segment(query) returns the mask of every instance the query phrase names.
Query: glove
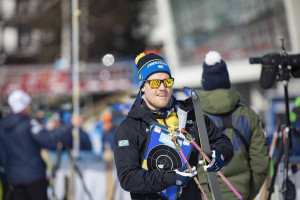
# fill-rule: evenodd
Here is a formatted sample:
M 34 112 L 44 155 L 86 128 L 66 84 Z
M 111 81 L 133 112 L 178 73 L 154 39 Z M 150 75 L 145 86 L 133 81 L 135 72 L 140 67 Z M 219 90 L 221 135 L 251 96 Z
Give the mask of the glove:
M 175 185 L 183 187 L 185 187 L 190 180 L 197 175 L 197 172 L 196 167 L 192 167 L 192 172 L 193 170 L 192 174 L 186 165 L 184 166 L 174 170 L 175 172 L 174 178 L 175 180 Z
M 205 166 L 203 166 L 204 171 L 211 172 L 218 172 L 224 165 L 224 159 L 223 155 L 219 152 L 215 150 L 213 150 L 212 153 L 212 160 L 210 164 Z M 203 162 L 203 160 L 199 160 L 199 164 L 202 164 Z

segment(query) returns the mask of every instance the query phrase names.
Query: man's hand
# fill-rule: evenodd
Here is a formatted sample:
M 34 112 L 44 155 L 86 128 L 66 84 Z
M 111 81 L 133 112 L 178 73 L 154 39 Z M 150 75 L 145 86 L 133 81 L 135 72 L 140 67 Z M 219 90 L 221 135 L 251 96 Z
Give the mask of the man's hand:
M 192 172 L 193 170 L 192 174 L 186 165 L 184 166 L 174 170 L 176 174 L 174 176 L 175 181 L 175 185 L 183 187 L 185 187 L 190 180 L 197 175 L 197 172 L 196 167 L 192 167 Z
M 212 153 L 212 160 L 210 164 L 205 166 L 203 166 L 204 171 L 211 172 L 218 172 L 224 165 L 224 159 L 221 153 L 215 150 L 213 150 Z M 204 162 L 201 160 L 200 159 L 199 164 L 201 164 Z

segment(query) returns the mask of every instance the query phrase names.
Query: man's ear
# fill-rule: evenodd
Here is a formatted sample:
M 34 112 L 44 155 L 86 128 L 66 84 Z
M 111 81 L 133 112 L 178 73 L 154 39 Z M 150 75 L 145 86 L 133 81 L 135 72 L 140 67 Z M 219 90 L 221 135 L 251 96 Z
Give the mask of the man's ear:
M 141 90 L 141 92 L 145 92 L 145 83 Z

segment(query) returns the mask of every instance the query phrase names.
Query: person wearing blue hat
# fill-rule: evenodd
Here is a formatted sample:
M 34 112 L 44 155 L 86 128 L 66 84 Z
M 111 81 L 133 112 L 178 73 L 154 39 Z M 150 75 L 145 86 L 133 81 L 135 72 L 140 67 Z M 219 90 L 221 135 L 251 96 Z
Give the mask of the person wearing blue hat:
M 270 160 L 268 150 L 267 140 L 258 115 L 252 109 L 241 102 L 241 96 L 237 91 L 232 90 L 226 63 L 218 52 L 211 51 L 206 54 L 203 65 L 202 82 L 202 90 L 198 90 L 198 95 L 201 102 L 203 112 L 209 116 L 216 124 L 231 140 L 234 150 L 234 157 L 228 166 L 224 167 L 221 171 L 228 179 L 243 197 L 243 199 L 254 199 L 259 192 L 263 184 L 268 172 Z M 228 187 L 221 178 L 218 179 L 223 199 L 238 199 Z M 205 181 L 205 176 L 203 176 L 203 171 L 200 167 L 198 172 L 200 183 L 203 187 L 204 191 L 208 192 L 209 188 Z M 209 200 L 212 197 L 208 196 Z
M 181 188 L 177 198 L 182 200 L 201 199 L 201 193 L 195 182 L 191 181 L 196 175 L 196 168 L 192 167 L 192 171 L 188 171 L 186 165 L 179 165 L 174 168 L 171 163 L 167 162 L 168 157 L 168 153 L 161 151 L 155 152 L 157 160 L 154 157 L 143 159 L 147 149 L 152 147 L 148 146 L 150 135 L 154 133 L 150 131 L 151 125 L 156 124 L 167 127 L 170 131 L 177 132 L 183 127 L 194 137 L 198 144 L 200 143 L 196 125 L 192 102 L 191 98 L 184 101 L 177 101 L 173 94 L 172 88 L 174 81 L 169 67 L 163 58 L 159 55 L 152 53 L 147 54 L 141 53 L 135 60 L 138 71 L 139 85 L 141 98 L 136 100 L 126 118 L 117 129 L 114 140 L 114 155 L 118 178 L 123 189 L 130 192 L 131 198 L 135 200 L 142 199 L 149 199 L 153 200 L 166 199 L 163 193 L 169 187 L 174 186 Z M 216 152 L 218 156 L 208 168 L 207 171 L 217 171 L 229 163 L 233 155 L 233 150 L 232 145 L 228 137 L 221 133 L 216 127 L 212 120 L 205 116 L 206 127 L 208 131 L 211 147 Z M 190 152 L 188 160 L 191 166 L 198 166 L 198 151 L 193 147 Z M 179 110 L 187 114 L 183 126 L 179 127 Z M 172 141 L 162 137 L 159 141 L 161 149 L 168 144 L 167 143 Z M 155 162 L 154 166 L 149 165 L 150 160 Z M 160 157 L 166 158 L 161 162 Z

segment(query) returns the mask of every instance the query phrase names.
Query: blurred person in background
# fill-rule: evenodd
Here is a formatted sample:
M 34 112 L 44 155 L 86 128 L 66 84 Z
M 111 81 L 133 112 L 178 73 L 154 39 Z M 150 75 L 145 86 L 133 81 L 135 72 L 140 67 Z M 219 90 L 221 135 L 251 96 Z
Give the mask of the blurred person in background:
M 45 129 L 49 131 L 52 131 L 58 129 L 64 125 L 67 124 L 69 124 L 71 119 L 71 114 L 64 115 L 62 119 L 60 112 L 55 111 L 54 112 L 48 113 L 48 116 L 45 123 Z M 84 150 L 88 151 L 92 150 L 92 147 L 90 139 L 87 132 L 86 132 L 81 128 L 83 127 L 79 127 L 80 145 L 80 150 Z M 65 147 L 72 148 L 73 148 L 73 139 L 72 135 L 65 135 L 62 141 L 64 145 L 68 145 Z M 55 146 L 50 149 L 54 149 L 56 148 Z
M 2 200 L 4 195 L 4 186 L 3 181 L 4 169 L 2 164 L 1 151 L 0 154 L 0 200 Z M 1 146 L 0 148 L 1 150 Z
M 46 167 L 40 155 L 41 148 L 51 148 L 64 137 L 71 134 L 72 127 L 79 127 L 82 122 L 82 117 L 78 116 L 73 116 L 71 121 L 72 122 L 52 131 L 47 131 L 37 120 L 30 117 L 31 109 L 31 97 L 25 92 L 21 90 L 13 90 L 8 97 L 8 103 L 13 113 L 5 117 L 4 117 L 0 125 L 0 137 L 1 145 L 4 157 L 3 160 L 10 188 L 7 199 L 18 200 L 47 200 L 47 193 L 48 181 L 46 178 Z
M 102 129 L 103 133 L 102 138 L 102 149 L 104 153 L 106 150 L 110 151 L 114 151 L 113 150 L 114 145 L 113 144 L 115 132 L 115 128 L 116 128 L 114 124 L 113 123 L 112 114 L 109 112 L 107 112 L 103 114 L 101 118 L 102 122 Z M 105 146 L 106 144 L 106 148 Z
M 290 150 L 290 156 L 299 156 L 300 154 L 300 117 L 300 97 L 297 97 L 295 100 L 293 109 L 292 110 L 290 113 L 290 120 L 292 125 L 295 129 L 294 135 L 293 133 L 291 136 L 292 146 Z
M 269 169 L 269 163 L 270 161 L 266 136 L 261 124 L 259 117 L 251 108 L 241 103 L 241 96 L 237 91 L 230 89 L 231 85 L 226 64 L 219 53 L 215 51 L 211 51 L 206 54 L 205 61 L 203 64 L 202 85 L 203 90 L 199 90 L 198 93 L 202 105 L 202 109 L 231 140 L 234 150 L 234 157 L 228 166 L 224 167 L 221 171 L 228 179 L 243 197 L 246 200 L 251 200 L 255 198 L 264 182 Z M 220 177 L 218 177 L 219 184 L 221 189 L 223 199 L 238 199 L 235 195 Z M 203 171 L 200 167 L 198 172 L 200 184 L 204 186 L 203 189 L 207 192 L 209 191 Z M 211 195 L 207 197 L 211 200 Z
M 1 146 L 0 147 L 0 199 L 4 198 L 3 197 L 3 192 L 4 194 L 3 189 L 2 176 L 4 168 L 3 168 L 1 151 Z M 2 115 L 2 108 L 0 104 L 0 123 L 1 125 Z M 1 142 L 0 144 L 1 145 Z
M 150 133 L 149 131 L 151 123 L 159 123 L 170 128 L 175 131 L 178 127 L 177 106 L 188 108 L 189 113 L 187 118 L 189 122 L 186 126 L 186 130 L 195 138 L 197 143 L 200 143 L 194 116 L 192 103 L 190 98 L 185 101 L 178 102 L 173 95 L 172 88 L 174 80 L 171 76 L 170 69 L 162 57 L 156 54 L 152 53 L 146 55 L 142 53 L 135 60 L 138 70 L 138 75 L 140 83 L 140 92 L 141 98 L 138 97 L 128 114 L 126 118 L 117 129 L 114 141 L 115 146 L 114 152 L 118 178 L 123 189 L 130 192 L 132 199 L 166 199 L 158 194 L 170 186 L 176 185 L 183 188 L 180 199 L 182 200 L 201 199 L 201 193 L 194 181 L 191 181 L 196 174 L 196 169 L 192 172 L 186 170 L 186 166 L 175 169 L 162 170 L 154 169 L 144 171 L 142 167 L 144 152 L 147 148 L 147 137 Z M 206 124 L 212 150 L 215 152 L 215 160 L 207 167 L 207 171 L 217 171 L 222 168 L 224 164 L 228 164 L 233 155 L 232 145 L 228 137 L 223 134 L 208 117 L 205 117 Z M 197 166 L 198 162 L 198 151 L 194 148 L 191 149 L 189 160 L 190 166 Z
M 114 162 L 113 149 L 113 141 L 115 133 L 115 128 L 113 124 L 112 123 L 112 114 L 109 112 L 107 112 L 103 114 L 101 118 L 102 122 L 102 129 L 103 133 L 102 138 L 102 145 L 103 159 L 105 163 L 106 171 L 106 186 L 107 184 L 106 199 L 109 200 L 113 200 L 114 198 L 114 194 L 115 186 L 113 178 L 113 166 Z
M 2 153 L 3 153 L 1 149 L 1 141 L 0 144 L 0 200 L 2 200 L 5 196 L 8 189 L 8 187 L 6 175 L 4 171 L 4 169 L 2 157 L 3 157 Z M 1 125 L 2 117 L 2 108 L 0 104 L 0 123 Z
M 37 110 L 37 111 L 35 115 L 36 120 L 41 124 L 44 124 L 44 122 L 46 115 L 45 111 L 41 109 Z

